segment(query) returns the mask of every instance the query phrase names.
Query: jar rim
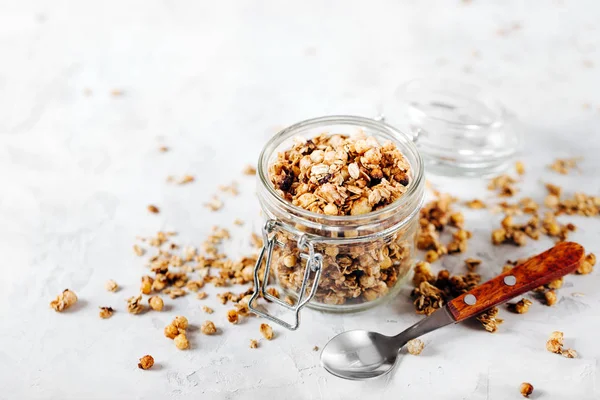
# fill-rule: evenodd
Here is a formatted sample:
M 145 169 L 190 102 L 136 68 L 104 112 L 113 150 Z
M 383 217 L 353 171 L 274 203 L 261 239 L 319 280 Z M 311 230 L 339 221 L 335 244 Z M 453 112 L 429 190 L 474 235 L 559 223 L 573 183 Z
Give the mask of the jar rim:
M 423 160 L 411 136 L 384 122 L 365 117 L 348 115 L 330 115 L 304 120 L 287 127 L 275 134 L 265 145 L 260 154 L 258 162 L 258 175 L 261 183 L 270 195 L 279 205 L 290 208 L 298 216 L 304 219 L 322 219 L 332 222 L 348 222 L 359 223 L 363 221 L 368 221 L 402 207 L 411 202 L 415 194 L 419 194 L 419 189 L 424 179 L 424 169 Z M 400 150 L 404 153 L 410 151 L 416 163 L 410 165 L 413 170 L 413 178 L 410 182 L 406 192 L 396 201 L 380 209 L 365 214 L 355 215 L 332 216 L 310 211 L 297 206 L 286 200 L 278 194 L 268 177 L 269 159 L 276 147 L 285 140 L 293 137 L 298 130 L 313 127 L 325 126 L 326 125 L 352 125 L 363 126 L 387 134 L 392 138 L 397 137 L 404 139 Z M 395 144 L 400 143 L 397 139 Z

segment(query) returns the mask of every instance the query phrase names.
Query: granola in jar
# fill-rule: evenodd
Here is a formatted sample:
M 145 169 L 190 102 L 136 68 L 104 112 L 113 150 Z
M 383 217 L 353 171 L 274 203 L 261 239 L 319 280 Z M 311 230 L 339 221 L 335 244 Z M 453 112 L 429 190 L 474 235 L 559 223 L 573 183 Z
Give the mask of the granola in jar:
M 274 242 L 270 262 L 270 272 L 287 295 L 298 298 L 303 286 L 307 295 L 313 284 L 317 285 L 310 306 L 333 311 L 361 309 L 380 299 L 398 292 L 399 285 L 409 274 L 414 261 L 415 239 L 419 224 L 419 208 L 423 202 L 424 185 L 422 161 L 409 137 L 382 123 L 360 117 L 326 117 L 297 124 L 281 132 L 266 145 L 259 161 L 259 198 L 265 216 L 273 228 L 271 237 Z M 320 257 L 320 275 L 317 281 L 306 273 L 307 260 L 310 256 L 309 247 Z

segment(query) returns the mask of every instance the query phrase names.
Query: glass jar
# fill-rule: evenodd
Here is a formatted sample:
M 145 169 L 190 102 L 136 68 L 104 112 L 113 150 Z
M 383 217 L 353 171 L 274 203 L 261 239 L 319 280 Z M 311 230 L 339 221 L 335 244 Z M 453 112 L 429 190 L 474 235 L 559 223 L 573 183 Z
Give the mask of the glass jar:
M 258 166 L 258 196 L 265 220 L 263 231 L 263 247 L 254 271 L 255 290 L 249 305 L 253 312 L 293 330 L 299 326 L 299 310 L 306 305 L 319 310 L 348 312 L 366 309 L 398 293 L 402 283 L 410 274 L 414 256 L 419 210 L 423 201 L 425 184 L 422 159 L 410 137 L 385 123 L 366 118 L 350 116 L 330 116 L 303 121 L 281 131 L 266 144 L 260 156 Z M 353 135 L 361 133 L 375 137 L 381 143 L 392 141 L 411 165 L 409 183 L 404 194 L 396 201 L 381 209 L 362 215 L 332 216 L 312 212 L 294 205 L 278 194 L 269 178 L 269 167 L 280 152 L 291 148 L 295 137 L 309 139 L 323 133 Z M 259 295 L 272 302 L 293 312 L 294 319 L 290 324 L 256 304 Z M 294 299 L 293 305 L 276 297 L 266 291 L 270 279 L 275 281 L 285 294 Z
M 397 89 L 392 100 L 385 102 L 382 111 L 386 122 L 405 130 L 413 136 L 418 150 L 422 154 L 428 173 L 447 176 L 462 176 L 479 177 L 495 175 L 503 171 L 513 162 L 521 147 L 521 139 L 516 118 L 497 100 L 488 95 L 491 91 L 484 86 L 447 79 L 416 79 L 401 86 Z

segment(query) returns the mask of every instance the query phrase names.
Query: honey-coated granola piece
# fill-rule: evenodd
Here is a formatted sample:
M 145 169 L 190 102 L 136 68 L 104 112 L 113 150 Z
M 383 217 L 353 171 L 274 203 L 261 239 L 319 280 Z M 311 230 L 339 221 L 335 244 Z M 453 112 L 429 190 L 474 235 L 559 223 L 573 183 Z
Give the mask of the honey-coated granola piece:
M 61 312 L 66 309 L 75 304 L 78 300 L 77 296 L 74 292 L 69 289 L 65 289 L 63 292 L 58 295 L 56 299 L 50 302 L 50 307 L 54 309 L 57 312 Z
M 151 355 L 146 355 L 139 359 L 138 367 L 141 369 L 146 370 L 151 368 L 154 364 L 154 359 Z

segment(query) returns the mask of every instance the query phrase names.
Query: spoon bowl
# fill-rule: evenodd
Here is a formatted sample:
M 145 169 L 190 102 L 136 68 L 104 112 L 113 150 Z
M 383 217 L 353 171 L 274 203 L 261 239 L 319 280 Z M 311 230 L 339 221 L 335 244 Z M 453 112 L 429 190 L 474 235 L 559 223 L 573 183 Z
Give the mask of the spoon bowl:
M 399 349 L 394 338 L 377 333 L 363 330 L 351 330 L 338 335 L 326 344 L 321 354 L 321 365 L 329 372 L 336 376 L 348 379 L 364 380 L 383 375 L 392 370 L 397 359 Z

